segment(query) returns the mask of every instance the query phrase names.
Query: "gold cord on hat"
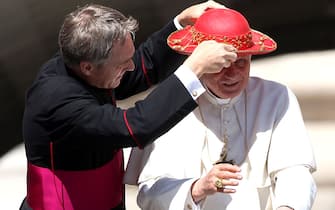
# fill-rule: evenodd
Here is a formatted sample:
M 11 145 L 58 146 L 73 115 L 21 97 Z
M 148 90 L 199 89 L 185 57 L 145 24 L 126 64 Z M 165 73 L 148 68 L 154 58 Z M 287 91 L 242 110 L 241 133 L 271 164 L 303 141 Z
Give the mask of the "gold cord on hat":
M 187 26 L 182 30 L 189 31 L 179 38 L 167 39 L 169 45 L 172 49 L 180 52 L 184 52 L 187 48 L 191 47 L 195 47 L 203 41 L 208 40 L 214 40 L 218 42 L 228 44 L 233 46 L 237 49 L 240 54 L 245 52 L 250 53 L 254 52 L 254 53 L 266 51 L 270 50 L 271 51 L 277 48 L 277 43 L 268 36 L 260 32 L 253 29 L 246 34 L 233 37 L 224 36 L 220 35 L 212 35 L 197 31 L 193 26 Z M 253 32 L 261 35 L 257 41 L 253 42 Z M 251 50 L 251 48 L 257 44 L 259 48 Z M 266 43 L 267 40 L 270 43 Z
M 250 31 L 245 34 L 229 37 L 231 36 L 219 35 L 214 35 L 201 32 L 195 29 L 195 27 L 191 27 L 190 31 L 192 35 L 192 42 L 198 44 L 202 42 L 203 41 L 210 40 L 214 40 L 220 43 L 224 43 L 229 44 L 235 47 L 236 49 L 240 50 L 247 49 L 253 46 L 254 44 L 252 41 L 252 35 L 251 31 Z

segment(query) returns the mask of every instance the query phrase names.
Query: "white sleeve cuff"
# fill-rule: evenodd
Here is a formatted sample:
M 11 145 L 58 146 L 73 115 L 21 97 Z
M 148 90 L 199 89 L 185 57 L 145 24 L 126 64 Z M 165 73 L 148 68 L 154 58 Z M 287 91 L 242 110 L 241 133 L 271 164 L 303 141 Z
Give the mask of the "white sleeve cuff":
M 201 94 L 205 92 L 205 89 L 198 78 L 197 77 L 191 70 L 190 68 L 184 65 L 181 65 L 174 73 L 177 77 L 180 80 L 194 100 L 196 100 Z
M 183 29 L 183 27 L 179 22 L 177 19 L 177 17 L 175 17 L 173 21 L 176 28 L 179 30 Z
M 185 203 L 185 208 L 183 209 L 188 210 L 201 210 L 201 207 L 204 201 L 204 200 L 201 201 L 197 204 L 194 202 L 192 196 L 191 191 L 191 187 L 189 187 L 189 191 L 187 195 Z M 193 184 L 197 179 L 192 179 L 187 182 L 192 183 Z
M 310 172 L 308 167 L 302 166 L 294 166 L 279 171 L 275 176 L 276 181 L 275 188 L 274 196 L 275 198 L 274 203 L 275 209 L 281 206 L 289 206 L 297 210 L 304 210 L 311 209 L 316 195 L 317 188 L 313 178 Z

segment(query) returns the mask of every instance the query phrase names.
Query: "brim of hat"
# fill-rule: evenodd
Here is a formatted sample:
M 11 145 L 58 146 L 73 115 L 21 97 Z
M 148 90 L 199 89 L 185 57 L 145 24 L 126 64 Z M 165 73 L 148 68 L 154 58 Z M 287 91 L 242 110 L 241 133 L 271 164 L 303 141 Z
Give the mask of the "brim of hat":
M 167 39 L 167 43 L 169 47 L 181 54 L 190 55 L 194 50 L 197 47 L 198 43 L 193 43 L 192 38 L 191 27 L 189 26 L 185 28 L 171 33 Z M 240 55 L 253 55 L 266 54 L 276 50 L 277 46 L 276 42 L 271 38 L 263 33 L 255 30 L 251 30 L 252 34 L 252 38 L 253 46 L 247 49 L 239 50 L 236 52 Z

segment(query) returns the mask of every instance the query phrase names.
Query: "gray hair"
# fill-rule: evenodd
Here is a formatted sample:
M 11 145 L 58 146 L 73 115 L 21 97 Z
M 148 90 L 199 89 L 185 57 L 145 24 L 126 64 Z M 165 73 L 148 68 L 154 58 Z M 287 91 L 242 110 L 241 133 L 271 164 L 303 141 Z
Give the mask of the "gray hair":
M 124 41 L 128 33 L 134 34 L 137 29 L 138 31 L 138 21 L 131 16 L 127 17 L 117 10 L 100 5 L 92 4 L 79 8 L 66 16 L 59 33 L 58 41 L 60 50 L 66 64 L 70 66 L 77 65 L 82 61 L 88 61 L 98 65 L 103 64 L 110 54 L 113 46 L 113 42 L 117 40 Z

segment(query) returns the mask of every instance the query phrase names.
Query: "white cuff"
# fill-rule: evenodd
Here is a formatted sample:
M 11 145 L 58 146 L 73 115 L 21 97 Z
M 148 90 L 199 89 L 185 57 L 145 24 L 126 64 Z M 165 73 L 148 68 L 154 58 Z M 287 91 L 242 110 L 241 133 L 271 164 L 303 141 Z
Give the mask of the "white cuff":
M 180 80 L 194 100 L 196 100 L 201 94 L 205 92 L 205 89 L 198 78 L 197 77 L 192 71 L 190 68 L 184 65 L 181 65 L 174 73 L 177 77 Z
M 203 201 L 200 201 L 197 205 L 194 201 L 192 197 L 191 191 L 191 187 L 189 187 L 189 191 L 186 198 L 185 205 L 184 209 L 187 210 L 201 210 L 201 206 L 203 203 Z M 197 179 L 194 178 L 194 179 L 189 180 L 188 182 L 193 184 Z
M 179 30 L 183 29 L 183 27 L 179 22 L 177 19 L 177 17 L 175 17 L 173 21 L 176 28 Z
M 274 196 L 275 197 L 274 204 L 275 209 L 281 206 L 289 206 L 296 210 L 306 210 L 311 209 L 316 195 L 317 188 L 313 178 L 308 168 L 304 166 L 292 166 L 294 167 L 287 168 L 280 171 L 276 174 L 276 180 Z

